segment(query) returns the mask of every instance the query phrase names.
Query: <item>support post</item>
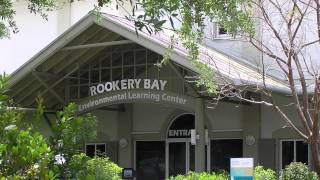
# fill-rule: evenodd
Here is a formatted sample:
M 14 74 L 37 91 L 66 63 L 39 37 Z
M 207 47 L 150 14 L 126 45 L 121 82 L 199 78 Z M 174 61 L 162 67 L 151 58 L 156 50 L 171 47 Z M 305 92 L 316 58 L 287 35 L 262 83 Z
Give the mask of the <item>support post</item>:
M 256 166 L 259 161 L 259 150 L 260 130 L 260 105 L 256 104 L 253 104 L 249 106 L 243 106 L 243 156 L 246 157 L 250 157 L 254 158 L 254 163 Z M 251 145 L 248 141 L 248 137 L 252 139 L 252 144 Z M 256 97 L 256 99 L 260 98 L 261 97 Z M 254 138 L 253 140 L 252 137 Z
M 195 147 L 195 170 L 196 172 L 205 171 L 205 136 L 204 111 L 204 106 L 203 99 L 199 98 L 196 99 L 195 119 L 195 126 L 196 132 L 199 136 L 199 138 Z
M 132 140 L 131 136 L 132 128 L 132 104 L 125 104 L 125 111 L 123 112 L 119 112 L 118 127 L 119 150 L 118 159 L 118 163 L 120 167 L 127 168 L 132 168 L 132 153 L 131 155 L 132 149 Z M 124 147 L 125 142 L 126 140 L 126 144 Z

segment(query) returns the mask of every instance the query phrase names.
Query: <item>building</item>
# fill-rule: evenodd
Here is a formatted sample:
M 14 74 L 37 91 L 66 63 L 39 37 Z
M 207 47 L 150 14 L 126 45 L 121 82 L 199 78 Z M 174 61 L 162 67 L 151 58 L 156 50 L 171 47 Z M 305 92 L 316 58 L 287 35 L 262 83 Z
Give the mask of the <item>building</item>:
M 16 102 L 24 108 L 35 108 L 35 98 L 39 95 L 43 97 L 48 118 L 41 123 L 44 134 L 50 134 L 50 122 L 53 117 L 52 112 L 58 111 L 69 102 L 77 102 L 80 114 L 90 112 L 98 117 L 98 140 L 86 143 L 84 150 L 88 155 L 93 156 L 99 151 L 105 152 L 108 156 L 122 167 L 133 168 L 137 171 L 137 180 L 151 179 L 162 179 L 169 176 L 184 173 L 190 170 L 195 171 L 210 171 L 229 170 L 229 157 L 253 157 L 256 165 L 260 164 L 275 169 L 280 169 L 292 161 L 310 162 L 308 147 L 291 128 L 287 127 L 284 121 L 273 111 L 265 106 L 241 102 L 231 99 L 221 101 L 215 108 L 211 108 L 211 98 L 200 94 L 201 90 L 192 82 L 188 81 L 185 77 L 193 77 L 197 75 L 197 70 L 187 59 L 187 52 L 180 44 L 175 44 L 169 64 L 159 69 L 155 64 L 159 63 L 165 54 L 171 38 L 164 33 L 151 36 L 144 32 L 139 32 L 138 37 L 132 23 L 119 16 L 104 14 L 98 19 L 94 13 L 89 13 L 32 58 L 12 74 L 10 80 L 10 94 Z M 211 67 L 221 73 L 225 79 L 232 80 L 239 85 L 243 82 L 261 83 L 260 74 L 252 67 L 216 50 L 202 46 L 200 60 L 208 62 Z M 272 77 L 266 77 L 267 87 L 274 91 L 276 99 L 284 105 L 283 109 L 298 121 L 295 112 L 286 105 L 292 101 L 284 93 L 288 89 L 285 83 Z M 195 145 L 191 144 L 191 137 L 194 129 L 197 136 Z M 260 97 L 260 95 L 247 91 L 248 96 Z

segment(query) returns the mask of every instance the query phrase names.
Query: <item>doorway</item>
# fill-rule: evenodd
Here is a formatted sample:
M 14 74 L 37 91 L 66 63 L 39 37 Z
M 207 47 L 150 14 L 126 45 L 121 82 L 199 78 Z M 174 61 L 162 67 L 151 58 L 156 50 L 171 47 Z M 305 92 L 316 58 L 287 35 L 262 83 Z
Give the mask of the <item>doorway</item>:
M 195 148 L 194 146 L 190 144 L 190 139 L 171 139 L 166 141 L 166 177 L 175 176 L 179 174 L 185 174 L 190 171 L 194 171 L 195 165 Z
M 171 123 L 169 127 L 167 132 L 166 147 L 166 178 L 180 174 L 185 174 L 190 171 L 195 171 L 195 146 L 190 144 L 191 130 L 195 128 L 194 119 L 194 114 L 182 114 L 175 118 Z

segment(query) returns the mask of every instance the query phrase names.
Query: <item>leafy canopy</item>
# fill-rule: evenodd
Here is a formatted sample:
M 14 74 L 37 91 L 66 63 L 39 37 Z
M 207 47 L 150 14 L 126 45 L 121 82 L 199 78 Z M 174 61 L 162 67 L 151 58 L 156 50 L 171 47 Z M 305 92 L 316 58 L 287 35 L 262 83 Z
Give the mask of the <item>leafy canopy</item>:
M 0 39 L 4 37 L 9 37 L 9 36 L 11 32 L 16 33 L 19 31 L 18 27 L 15 20 L 14 21 L 15 9 L 14 11 L 12 0 L 0 0 Z M 47 16 L 46 12 L 50 10 L 53 10 L 56 6 L 57 1 L 55 0 L 27 0 L 27 8 L 29 9 L 30 13 L 37 14 L 38 14 L 42 17 L 47 20 Z
M 214 82 L 214 72 L 209 68 L 207 64 L 201 63 L 198 61 L 199 51 L 199 44 L 203 43 L 204 38 L 203 36 L 207 20 L 219 22 L 219 24 L 225 28 L 229 33 L 235 36 L 239 32 L 247 34 L 251 36 L 254 35 L 254 23 L 251 18 L 251 11 L 248 11 L 246 8 L 250 7 L 249 1 L 245 0 L 164 0 L 139 0 L 132 10 L 132 13 L 129 19 L 133 20 L 138 31 L 145 28 L 150 34 L 168 28 L 172 30 L 178 34 L 178 38 L 182 41 L 184 46 L 189 50 L 189 59 L 194 66 L 198 69 L 199 75 L 197 85 L 206 87 L 209 94 L 216 94 L 217 85 Z M 135 17 L 135 12 L 139 9 L 144 9 L 144 14 Z M 99 0 L 100 7 L 104 5 L 103 1 Z M 124 0 L 119 0 L 118 3 L 124 2 Z

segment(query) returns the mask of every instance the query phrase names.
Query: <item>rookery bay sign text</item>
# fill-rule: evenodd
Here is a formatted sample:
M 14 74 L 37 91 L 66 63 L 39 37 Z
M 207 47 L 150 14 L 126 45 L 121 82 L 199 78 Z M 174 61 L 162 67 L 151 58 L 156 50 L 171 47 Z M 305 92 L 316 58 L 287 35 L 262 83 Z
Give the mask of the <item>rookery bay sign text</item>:
M 164 90 L 165 86 L 166 86 L 167 82 L 166 80 L 148 79 L 124 79 L 120 80 L 110 81 L 105 83 L 101 83 L 97 85 L 93 86 L 90 87 L 90 95 L 92 96 L 106 92 L 114 91 L 119 90 L 139 89 L 161 90 Z

